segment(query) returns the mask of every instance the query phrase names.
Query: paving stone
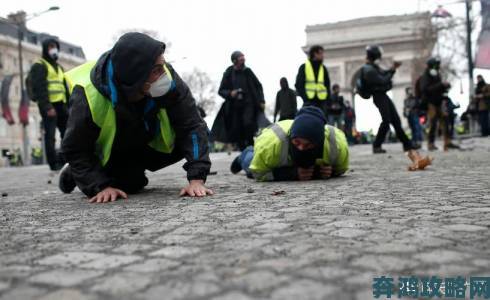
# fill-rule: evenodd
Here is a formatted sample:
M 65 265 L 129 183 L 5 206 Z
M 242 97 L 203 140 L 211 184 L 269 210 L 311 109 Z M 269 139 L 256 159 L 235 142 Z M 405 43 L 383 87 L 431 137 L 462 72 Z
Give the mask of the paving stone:
M 104 270 L 109 268 L 113 268 L 124 265 L 129 264 L 142 259 L 140 256 L 128 255 L 106 255 L 91 261 L 87 263 L 80 265 L 81 268 L 95 269 L 99 269 Z
M 190 282 L 182 281 L 178 282 L 172 281 L 158 286 L 152 287 L 146 291 L 143 295 L 143 299 L 154 300 L 152 299 L 159 300 L 163 297 L 168 300 L 179 299 L 187 299 L 201 297 L 212 294 L 216 293 L 220 290 L 218 286 L 212 283 L 206 282 Z
M 473 225 L 467 224 L 452 224 L 454 225 L 449 225 L 445 227 L 448 228 L 448 229 L 456 231 L 467 231 L 471 232 L 476 231 L 488 230 L 488 228 L 486 227 Z
M 307 300 L 323 299 L 327 299 L 330 297 L 337 291 L 335 287 L 327 285 L 312 281 L 304 280 L 299 280 L 280 288 L 276 289 L 271 295 L 271 299 L 276 299 L 285 300 L 289 299 L 294 300 L 309 299 Z
M 125 272 L 112 275 L 112 276 L 103 278 L 102 280 L 98 280 L 98 283 L 90 289 L 96 292 L 101 292 L 112 295 L 121 295 L 119 296 L 128 295 L 134 293 L 144 288 L 149 285 L 152 281 L 152 277 L 148 275 L 139 274 L 133 273 L 129 273 Z
M 38 299 L 41 300 L 65 300 L 69 299 L 70 300 L 94 300 L 98 298 L 97 296 L 93 295 L 88 295 L 78 290 L 74 289 L 62 289 L 48 294 Z
M 182 263 L 177 261 L 161 258 L 156 258 L 154 259 L 148 259 L 143 262 L 130 265 L 123 268 L 128 271 L 148 273 L 155 272 L 164 272 L 170 269 L 174 269 Z
M 102 275 L 104 271 L 86 270 L 78 270 L 59 269 L 50 271 L 38 274 L 33 276 L 29 278 L 29 282 L 41 284 L 46 284 L 51 285 L 68 287 L 80 284 L 86 280 Z
M 48 265 L 78 265 L 82 263 L 90 261 L 104 257 L 106 255 L 102 253 L 78 252 L 66 252 L 64 253 L 60 253 L 52 256 L 46 257 L 38 261 L 39 264 Z
M 171 247 L 166 247 L 156 251 L 155 251 L 149 254 L 152 256 L 165 256 L 171 258 L 180 258 L 186 256 L 192 255 L 198 253 L 199 251 L 198 249 L 194 248 L 175 246 L 169 246 Z
M 0 294 L 0 300 L 23 300 L 36 299 L 45 294 L 46 294 L 47 290 L 43 288 L 36 287 L 30 286 L 16 286 L 15 288 L 7 291 L 2 294 Z

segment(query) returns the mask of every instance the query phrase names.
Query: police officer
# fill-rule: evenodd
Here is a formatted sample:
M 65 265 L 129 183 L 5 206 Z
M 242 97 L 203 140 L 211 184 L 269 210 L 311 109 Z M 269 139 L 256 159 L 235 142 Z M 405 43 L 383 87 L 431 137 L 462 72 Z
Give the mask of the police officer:
M 349 164 L 349 158 L 348 145 L 344 134 L 341 130 L 326 124 L 326 119 L 322 111 L 318 107 L 309 106 L 301 109 L 294 120 L 284 120 L 272 125 L 261 133 L 256 140 L 254 147 L 250 147 L 234 160 L 231 166 L 231 171 L 236 174 L 243 169 L 249 178 L 254 178 L 258 181 L 307 180 L 318 179 L 327 179 L 333 176 L 339 176 L 347 171 Z
M 52 171 L 58 171 L 63 165 L 63 159 L 57 153 L 55 149 L 55 138 L 56 128 L 58 128 L 61 138 L 64 136 L 68 117 L 67 101 L 68 97 L 68 91 L 66 84 L 63 68 L 57 62 L 59 55 L 60 46 L 57 40 L 53 38 L 48 38 L 42 42 L 42 58 L 32 66 L 30 71 L 28 88 L 32 94 L 32 100 L 37 102 L 42 120 L 44 131 L 44 139 L 46 155 L 49 166 Z
M 181 190 L 181 195 L 204 196 L 212 193 L 204 184 L 211 165 L 208 152 L 207 126 L 199 115 L 194 99 L 188 87 L 164 57 L 165 44 L 141 33 L 132 32 L 122 35 L 112 49 L 101 56 L 97 62 L 87 63 L 67 73 L 69 84 L 73 89 L 71 97 L 71 114 L 62 147 L 63 152 L 69 164 L 63 170 L 60 176 L 60 189 L 66 193 L 71 192 L 76 185 L 90 198 L 90 202 L 106 202 L 127 197 L 127 193 L 136 193 L 149 183 L 145 175 L 145 170 L 155 171 L 175 163 L 184 158 L 188 161 L 183 166 L 187 172 L 188 186 Z
M 326 102 L 328 101 L 330 93 L 330 82 L 328 70 L 323 64 L 324 56 L 324 47 L 317 45 L 315 45 L 310 48 L 308 58 L 304 64 L 300 66 L 296 79 L 295 87 L 298 94 L 304 101 L 304 106 L 312 105 L 320 108 L 326 114 Z

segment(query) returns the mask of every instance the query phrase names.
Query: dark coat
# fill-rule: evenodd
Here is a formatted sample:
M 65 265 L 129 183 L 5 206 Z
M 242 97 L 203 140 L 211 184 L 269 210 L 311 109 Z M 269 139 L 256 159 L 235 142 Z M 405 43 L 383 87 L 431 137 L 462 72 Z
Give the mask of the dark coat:
M 277 93 L 276 98 L 276 102 L 274 114 L 274 121 L 279 113 L 280 117 L 279 120 L 294 119 L 297 112 L 297 95 L 295 91 L 289 88 L 281 88 Z
M 95 145 L 101 129 L 93 122 L 89 106 L 83 88 L 76 85 L 70 98 L 71 106 L 67 129 L 62 144 L 62 151 L 71 168 L 74 177 L 80 189 L 87 195 L 94 195 L 105 188 L 112 185 L 114 179 L 109 176 L 106 168 L 112 164 L 135 160 L 143 151 L 155 133 L 155 128 L 147 124 L 155 124 L 156 114 L 160 108 L 166 108 L 171 123 L 176 135 L 175 147 L 174 152 L 179 152 L 187 161 L 184 165 L 189 180 L 198 179 L 205 180 L 211 165 L 208 150 L 207 126 L 199 115 L 194 99 L 188 87 L 169 64 L 169 68 L 176 85 L 174 89 L 165 95 L 155 99 L 156 107 L 148 113 L 143 112 L 145 103 L 150 99 L 148 97 L 136 103 L 128 103 L 121 101 L 115 106 L 117 127 L 110 160 L 104 168 L 101 164 L 99 159 L 95 154 Z M 108 92 L 106 66 L 111 53 L 106 53 L 98 61 L 91 73 L 91 81 L 100 93 L 110 100 Z
M 236 116 L 238 106 L 250 106 L 252 113 L 248 113 L 246 117 L 250 120 L 244 120 L 244 122 L 257 124 L 255 130 L 258 128 L 257 120 L 260 110 L 260 106 L 265 103 L 262 85 L 256 76 L 250 68 L 246 67 L 241 71 L 243 76 L 245 86 L 241 88 L 245 90 L 244 99 L 236 99 L 231 97 L 231 91 L 238 88 L 234 82 L 235 71 L 232 65 L 225 70 L 218 92 L 218 94 L 226 100 L 221 107 L 213 124 L 211 132 L 213 141 L 217 141 L 225 143 L 238 143 L 237 137 L 241 135 L 234 131 L 233 120 Z
M 444 85 L 440 76 L 441 75 L 433 76 L 429 75 L 429 70 L 426 70 L 420 79 L 420 88 L 422 101 L 438 106 L 441 105 L 447 88 Z

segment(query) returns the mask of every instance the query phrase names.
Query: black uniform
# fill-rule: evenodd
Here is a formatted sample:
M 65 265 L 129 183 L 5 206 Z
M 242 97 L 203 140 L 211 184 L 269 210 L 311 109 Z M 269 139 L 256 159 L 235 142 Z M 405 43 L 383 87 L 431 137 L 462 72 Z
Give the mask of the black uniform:
M 394 127 L 397 137 L 402 143 L 405 151 L 412 150 L 413 146 L 403 130 L 400 118 L 393 102 L 386 93 L 392 88 L 392 78 L 395 73 L 395 69 L 387 70 L 382 69 L 377 65 L 372 63 L 368 63 L 363 66 L 363 79 L 368 89 L 373 97 L 374 103 L 378 109 L 381 115 L 382 121 L 379 127 L 377 135 L 373 143 L 373 148 L 380 148 L 390 128 L 390 124 Z
M 57 170 L 61 168 L 63 164 L 63 160 L 61 156 L 57 155 L 55 148 L 55 139 L 56 127 L 59 131 L 62 139 L 66 129 L 66 125 L 68 118 L 68 113 L 67 104 L 62 102 L 50 103 L 48 92 L 47 73 L 48 75 L 47 67 L 41 63 L 35 63 L 31 68 L 29 77 L 30 76 L 32 87 L 33 100 L 37 102 L 42 119 L 42 123 L 44 130 L 44 141 L 47 160 L 51 170 Z M 54 39 L 48 39 L 42 42 L 42 55 L 43 59 L 53 66 L 54 70 L 58 70 L 58 63 L 48 55 L 48 45 L 52 43 L 56 44 L 59 50 L 59 43 Z M 46 114 L 50 109 L 54 108 L 56 112 L 56 116 L 51 117 Z M 67 99 L 69 97 L 67 88 Z
M 149 98 L 133 103 L 126 102 L 123 90 L 127 87 L 116 86 L 121 93 L 121 97 L 115 107 L 116 117 L 116 133 L 110 158 L 107 164 L 103 167 L 95 153 L 95 143 L 101 130 L 93 121 L 85 94 L 81 87 L 75 86 L 70 99 L 70 116 L 66 133 L 62 147 L 63 153 L 70 165 L 72 174 L 78 187 L 89 197 L 93 196 L 108 186 L 119 188 L 128 193 L 136 192 L 146 186 L 148 181 L 144 174 L 145 170 L 154 171 L 175 163 L 184 158 L 188 161 L 183 166 L 187 173 L 188 180 L 199 179 L 205 180 L 211 165 L 208 152 L 207 126 L 200 116 L 196 107 L 194 99 L 188 87 L 170 65 L 169 67 L 176 86 L 164 96 L 155 99 L 156 107 L 145 113 L 146 104 Z M 166 154 L 155 151 L 147 145 L 156 133 L 156 114 L 161 107 L 165 107 L 176 136 L 174 153 Z M 112 59 L 115 65 L 116 59 L 111 50 L 100 58 L 90 74 L 92 83 L 109 101 L 107 68 L 108 60 Z M 144 43 L 136 38 L 129 47 L 136 45 L 148 53 L 154 52 L 155 48 L 162 46 L 151 43 L 143 45 L 137 45 Z M 124 53 L 118 56 L 119 64 L 131 61 Z M 138 62 L 143 60 L 131 60 Z

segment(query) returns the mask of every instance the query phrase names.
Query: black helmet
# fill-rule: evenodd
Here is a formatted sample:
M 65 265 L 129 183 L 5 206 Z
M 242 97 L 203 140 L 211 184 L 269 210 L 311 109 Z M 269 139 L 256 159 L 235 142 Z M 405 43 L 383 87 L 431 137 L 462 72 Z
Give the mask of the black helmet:
M 441 60 L 437 57 L 432 57 L 428 59 L 426 63 L 428 68 L 439 68 L 441 63 Z
M 375 45 L 368 45 L 366 48 L 366 54 L 368 59 L 373 61 L 381 58 L 383 53 L 383 48 L 382 50 L 381 46 Z

